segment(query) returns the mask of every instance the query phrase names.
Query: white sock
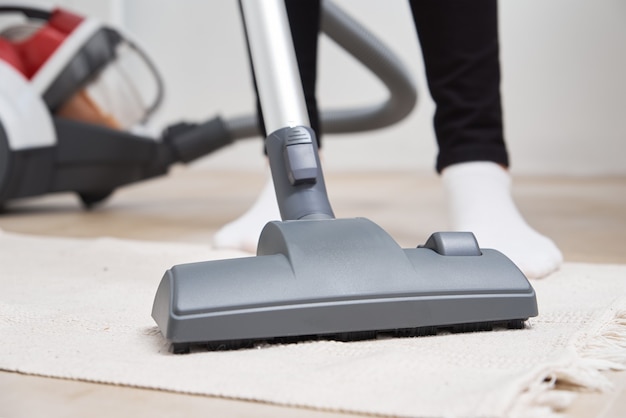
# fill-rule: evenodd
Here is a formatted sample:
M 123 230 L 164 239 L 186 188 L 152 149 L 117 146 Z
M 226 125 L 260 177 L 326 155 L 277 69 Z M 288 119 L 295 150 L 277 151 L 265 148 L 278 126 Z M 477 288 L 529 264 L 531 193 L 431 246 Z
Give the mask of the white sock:
M 281 219 L 273 184 L 270 176 L 261 193 L 251 208 L 245 213 L 237 219 L 223 226 L 213 237 L 213 247 L 220 248 L 236 249 L 253 253 L 256 253 L 259 236 L 263 228 L 269 221 Z
M 508 172 L 496 163 L 483 161 L 454 164 L 444 169 L 441 175 L 447 200 L 450 225 L 453 230 L 474 232 L 480 247 L 496 249 L 511 259 L 528 278 L 541 278 L 557 270 L 562 262 L 562 254 L 553 241 L 537 232 L 527 224 L 517 209 L 511 194 L 511 178 Z

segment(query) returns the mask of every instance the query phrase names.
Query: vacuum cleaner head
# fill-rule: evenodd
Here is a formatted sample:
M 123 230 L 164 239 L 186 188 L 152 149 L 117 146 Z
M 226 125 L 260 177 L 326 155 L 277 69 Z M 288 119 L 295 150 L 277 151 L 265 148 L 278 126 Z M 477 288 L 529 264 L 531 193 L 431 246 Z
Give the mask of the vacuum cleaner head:
M 364 218 L 352 219 L 306 220 L 269 223 L 262 232 L 256 257 L 203 262 L 176 266 L 166 272 L 157 291 L 152 312 L 153 317 L 176 353 L 188 352 L 193 345 L 202 345 L 212 349 L 231 349 L 252 346 L 259 343 L 289 342 L 314 339 L 358 340 L 384 334 L 395 336 L 415 336 L 435 333 L 439 330 L 458 331 L 488 330 L 495 326 L 521 328 L 526 319 L 538 315 L 535 292 L 525 277 L 509 259 L 495 250 L 480 249 L 472 233 L 435 233 L 422 248 L 403 249 L 381 228 Z

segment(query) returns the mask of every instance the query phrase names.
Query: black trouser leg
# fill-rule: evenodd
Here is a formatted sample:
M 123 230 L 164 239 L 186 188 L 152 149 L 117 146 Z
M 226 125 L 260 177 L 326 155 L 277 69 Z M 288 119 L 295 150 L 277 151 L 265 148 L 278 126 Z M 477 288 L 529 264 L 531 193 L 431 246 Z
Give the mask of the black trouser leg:
M 439 150 L 436 166 L 438 172 L 449 165 L 462 162 L 482 160 L 492 161 L 508 167 L 508 157 L 503 135 L 503 127 L 500 92 L 500 74 L 497 5 L 497 0 L 409 0 L 423 55 L 429 88 L 436 105 L 434 124 Z

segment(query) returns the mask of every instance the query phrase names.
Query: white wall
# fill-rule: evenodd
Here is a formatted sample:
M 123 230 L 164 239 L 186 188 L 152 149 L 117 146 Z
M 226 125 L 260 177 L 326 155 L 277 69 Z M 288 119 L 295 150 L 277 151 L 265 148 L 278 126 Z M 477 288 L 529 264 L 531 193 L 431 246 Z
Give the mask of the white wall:
M 626 174 L 626 3 L 622 0 L 528 0 L 500 2 L 500 22 L 505 123 L 514 172 L 520 174 L 558 174 L 587 175 Z M 253 100 L 249 70 L 236 0 L 65 0 L 64 4 L 111 22 L 121 23 L 145 45 L 162 70 L 168 86 L 167 101 L 153 123 L 158 126 L 181 119 L 198 120 L 218 113 L 226 117 L 253 112 Z M 390 169 L 432 171 L 436 150 L 431 120 L 434 108 L 425 85 L 421 57 L 407 2 L 375 0 L 333 0 L 381 38 L 402 58 L 415 75 L 420 95 L 419 107 L 401 124 L 373 133 L 327 137 L 325 155 L 326 169 Z M 383 99 L 385 93 L 379 83 L 324 37 L 321 44 L 319 100 L 324 107 L 360 104 Z M 257 170 L 263 167 L 260 141 L 248 140 L 206 158 L 201 164 L 213 167 L 238 167 Z M 39 4 L 51 4 L 45 0 L 39 0 Z

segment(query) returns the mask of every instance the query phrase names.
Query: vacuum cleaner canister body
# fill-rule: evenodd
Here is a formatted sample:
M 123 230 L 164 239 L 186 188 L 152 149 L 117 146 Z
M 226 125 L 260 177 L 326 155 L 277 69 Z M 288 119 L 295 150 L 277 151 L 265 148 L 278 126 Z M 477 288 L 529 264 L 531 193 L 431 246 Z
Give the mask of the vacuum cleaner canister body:
M 166 272 L 156 293 L 152 315 L 166 338 L 172 342 L 174 352 L 188 352 L 192 344 L 207 344 L 211 350 L 248 347 L 260 342 L 276 342 L 324 338 L 344 340 L 371 338 L 382 333 L 405 336 L 430 334 L 441 328 L 461 331 L 489 329 L 496 324 L 519 329 L 527 318 L 537 315 L 536 297 L 533 289 L 526 278 L 512 262 L 498 251 L 479 248 L 473 234 L 461 232 L 434 233 L 424 246 L 404 250 L 381 228 L 366 218 L 270 222 L 262 232 L 256 257 L 202 262 L 175 266 Z

